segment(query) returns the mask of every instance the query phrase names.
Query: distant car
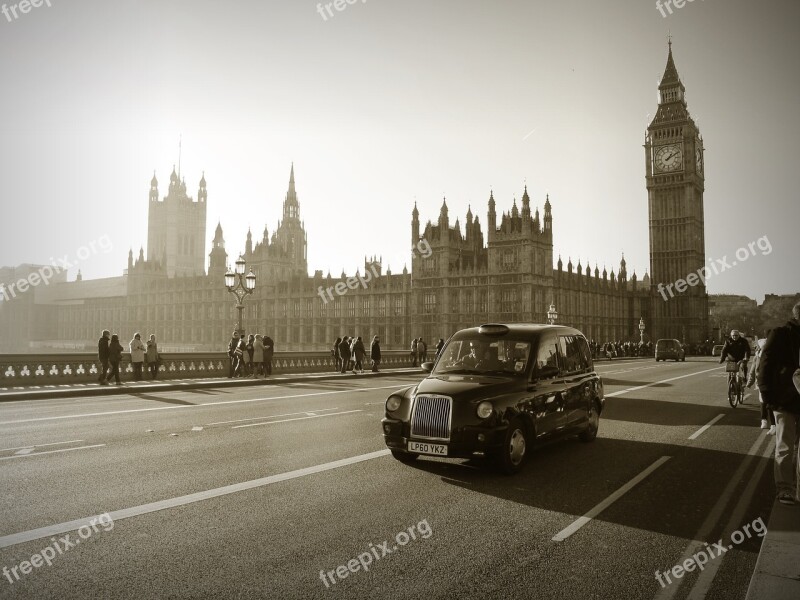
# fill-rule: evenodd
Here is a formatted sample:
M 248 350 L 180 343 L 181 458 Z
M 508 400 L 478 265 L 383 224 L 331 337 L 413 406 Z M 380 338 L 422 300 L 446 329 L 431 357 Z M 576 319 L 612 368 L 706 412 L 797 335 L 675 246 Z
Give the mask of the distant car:
M 385 442 L 395 458 L 402 462 L 412 462 L 422 455 L 455 458 L 490 457 L 504 473 L 517 473 L 535 444 L 570 435 L 577 435 L 581 441 L 592 442 L 597 435 L 600 415 L 604 406 L 603 382 L 594 369 L 588 342 L 580 331 L 566 326 L 522 324 L 488 324 L 459 331 L 450 338 L 435 363 L 425 363 L 421 366 L 431 374 L 417 385 L 397 391 L 387 398 L 382 424 Z
M 685 362 L 685 350 L 678 339 L 660 339 L 656 342 L 655 351 L 655 360 L 658 361 L 671 359 L 676 361 L 681 361 Z
M 714 345 L 712 349 L 712 356 L 720 356 L 723 348 L 724 346 L 720 344 L 721 345 Z

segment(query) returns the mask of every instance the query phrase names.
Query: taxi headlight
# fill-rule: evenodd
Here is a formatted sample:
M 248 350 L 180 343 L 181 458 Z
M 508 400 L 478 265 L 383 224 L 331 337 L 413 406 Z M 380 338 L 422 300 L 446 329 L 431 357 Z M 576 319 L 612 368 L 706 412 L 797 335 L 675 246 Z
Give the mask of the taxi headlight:
M 480 419 L 485 419 L 491 416 L 493 412 L 493 406 L 491 402 L 485 401 L 479 404 L 477 408 L 477 414 Z
M 401 398 L 397 396 L 390 396 L 386 402 L 386 408 L 387 412 L 393 412 L 397 410 L 400 406 L 402 402 Z

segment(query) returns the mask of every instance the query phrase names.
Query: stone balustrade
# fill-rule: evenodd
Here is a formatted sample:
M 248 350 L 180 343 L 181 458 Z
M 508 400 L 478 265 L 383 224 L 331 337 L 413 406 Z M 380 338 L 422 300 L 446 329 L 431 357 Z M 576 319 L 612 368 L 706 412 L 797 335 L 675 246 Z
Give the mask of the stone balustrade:
M 41 386 L 96 382 L 101 368 L 96 353 L 64 353 L 60 354 L 0 354 L 0 388 L 27 386 Z M 163 380 L 196 379 L 227 377 L 229 369 L 229 360 L 226 352 L 162 353 L 158 378 Z M 313 373 L 318 372 L 334 372 L 334 359 L 329 352 L 276 352 L 272 359 L 273 374 Z M 411 367 L 409 351 L 393 351 L 382 351 L 381 368 L 394 368 Z M 123 381 L 132 381 L 133 372 L 129 354 L 125 353 L 120 368 Z M 369 370 L 371 364 L 368 358 L 364 364 L 365 370 Z M 145 371 L 144 378 L 150 378 Z

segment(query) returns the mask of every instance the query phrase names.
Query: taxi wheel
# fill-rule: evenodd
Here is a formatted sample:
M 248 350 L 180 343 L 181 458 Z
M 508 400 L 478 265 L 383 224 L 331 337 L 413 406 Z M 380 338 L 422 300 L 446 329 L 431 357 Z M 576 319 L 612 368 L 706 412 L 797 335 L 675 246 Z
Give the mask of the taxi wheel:
M 579 440 L 586 443 L 594 441 L 597 435 L 599 427 L 599 421 L 600 417 L 599 412 L 599 407 L 597 401 L 592 401 L 588 415 L 589 424 L 585 430 L 579 434 Z
M 391 452 L 392 456 L 397 460 L 403 463 L 409 464 L 412 463 L 418 459 L 419 455 L 397 450 L 392 449 Z
M 528 436 L 526 428 L 522 420 L 516 418 L 510 422 L 504 438 L 503 446 L 496 458 L 498 468 L 504 473 L 510 475 L 519 472 L 523 465 L 525 460 L 528 447 Z

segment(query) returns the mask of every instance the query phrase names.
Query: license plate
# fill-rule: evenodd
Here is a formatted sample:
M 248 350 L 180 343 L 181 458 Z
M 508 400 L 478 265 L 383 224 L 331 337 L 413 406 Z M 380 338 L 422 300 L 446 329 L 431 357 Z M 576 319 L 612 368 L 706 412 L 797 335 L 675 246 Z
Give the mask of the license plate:
M 447 445 L 416 442 L 410 441 L 408 444 L 408 451 L 420 454 L 439 456 L 447 456 Z

